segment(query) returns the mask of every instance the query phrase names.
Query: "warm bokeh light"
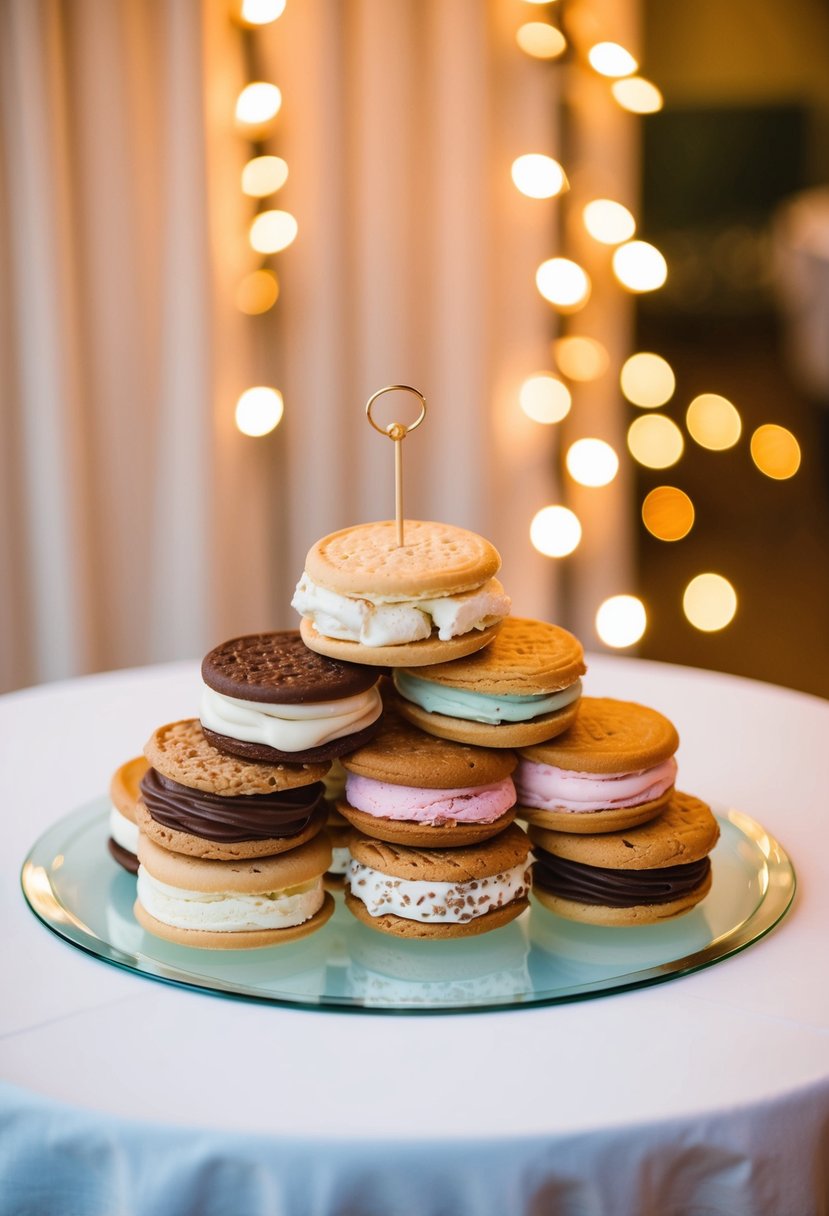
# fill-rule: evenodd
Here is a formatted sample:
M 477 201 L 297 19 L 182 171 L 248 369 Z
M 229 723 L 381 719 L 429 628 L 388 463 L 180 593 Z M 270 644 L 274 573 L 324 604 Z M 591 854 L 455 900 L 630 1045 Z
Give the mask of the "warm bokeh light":
M 609 358 L 606 348 L 597 340 L 585 336 L 571 335 L 554 340 L 552 345 L 554 357 L 559 370 L 569 379 L 581 382 L 592 381 L 602 376 L 608 368 Z
M 565 37 L 559 29 L 546 22 L 530 22 L 520 26 L 516 33 L 516 39 L 519 46 L 525 53 L 533 57 L 543 59 L 552 59 L 561 55 L 566 48 L 567 44 Z
M 609 77 L 628 77 L 637 71 L 638 64 L 635 58 L 622 46 L 613 42 L 600 42 L 591 47 L 587 56 L 590 64 L 599 74 Z
M 612 94 L 620 106 L 631 113 L 640 114 L 648 114 L 657 112 L 663 108 L 663 99 L 661 91 L 651 82 L 641 77 L 635 76 L 613 81 L 611 88 Z
M 258 26 L 265 25 L 279 18 L 285 10 L 287 0 L 242 0 L 241 9 L 241 18 L 247 25 Z
M 781 426 L 774 424 L 764 424 L 755 430 L 751 438 L 750 445 L 751 456 L 757 468 L 768 477 L 779 480 L 790 478 L 797 472 L 801 461 L 801 453 L 799 444 L 793 433 Z
M 275 84 L 264 82 L 255 82 L 246 86 L 239 95 L 236 105 L 236 118 L 238 122 L 247 126 L 258 126 L 268 122 L 278 113 L 282 103 L 281 91 Z
M 546 556 L 560 558 L 568 555 L 574 551 L 580 542 L 582 531 L 580 522 L 575 514 L 563 506 L 553 505 L 541 509 L 534 517 L 530 526 L 530 540 L 535 549 Z
M 651 352 L 637 352 L 625 361 L 620 374 L 620 381 L 623 394 L 631 403 L 642 408 L 657 408 L 667 402 L 674 393 L 676 383 L 674 373 L 670 365 L 663 357 Z
M 288 212 L 280 210 L 268 210 L 258 214 L 251 224 L 249 236 L 251 246 L 258 252 L 268 254 L 279 252 L 289 246 L 297 235 L 298 227 L 296 219 Z
M 649 492 L 642 505 L 642 520 L 648 531 L 659 540 L 670 542 L 681 540 L 691 531 L 695 517 L 694 506 L 689 496 L 681 490 L 672 486 L 659 486 Z
M 635 292 L 645 292 L 659 289 L 667 279 L 667 264 L 663 255 L 655 246 L 643 241 L 636 240 L 620 245 L 613 253 L 613 271 L 620 283 L 629 290 Z
M 241 280 L 237 288 L 236 299 L 237 307 L 244 313 L 250 315 L 257 315 L 268 311 L 277 301 L 279 294 L 279 283 L 275 273 L 267 269 L 259 269 L 248 274 Z
M 585 304 L 590 295 L 590 279 L 580 265 L 566 258 L 556 257 L 546 260 L 538 269 L 536 275 L 536 285 L 541 295 L 552 304 L 564 311 L 574 311 Z
M 549 373 L 540 373 L 526 379 L 519 390 L 519 401 L 522 411 L 534 421 L 544 424 L 552 424 L 561 421 L 570 410 L 572 399 L 569 389 L 560 379 Z
M 688 621 L 696 628 L 704 632 L 713 632 L 725 628 L 733 619 L 737 609 L 737 595 L 731 583 L 723 576 L 713 573 L 703 573 L 692 579 L 686 587 L 683 597 L 683 610 Z
M 616 452 L 610 444 L 598 438 L 583 438 L 574 442 L 568 450 L 566 457 L 566 466 L 573 480 L 585 486 L 598 487 L 608 485 L 615 478 L 619 465 L 619 460 Z
M 288 179 L 288 165 L 282 158 L 269 155 L 254 157 L 246 163 L 242 170 L 241 181 L 242 191 L 248 196 L 262 198 L 278 191 Z
M 629 647 L 639 641 L 645 632 L 647 620 L 644 604 L 637 597 L 629 595 L 616 595 L 605 600 L 598 609 L 595 620 L 598 636 L 605 645 L 617 648 Z
M 543 154 L 525 154 L 517 158 L 513 163 L 511 169 L 512 180 L 521 193 L 534 199 L 548 199 L 556 196 L 568 188 L 567 178 L 560 164 L 552 158 Z
M 274 388 L 265 386 L 256 386 L 243 392 L 239 398 L 235 410 L 236 426 L 241 433 L 253 437 L 260 437 L 271 432 L 279 423 L 283 415 L 284 408 L 282 394 Z
M 628 448 L 635 459 L 645 467 L 659 469 L 668 467 L 676 463 L 681 457 L 684 447 L 682 432 L 672 420 L 663 415 L 647 415 L 636 418 L 628 429 L 627 440 Z
M 717 394 L 706 393 L 699 395 L 692 400 L 686 412 L 686 425 L 690 435 L 701 446 L 707 449 L 718 451 L 730 448 L 739 440 L 742 429 L 741 418 L 735 406 L 726 398 Z
M 596 240 L 603 244 L 615 245 L 628 240 L 635 234 L 636 222 L 630 211 L 620 203 L 607 199 L 597 199 L 587 203 L 583 210 L 583 220 L 587 231 Z

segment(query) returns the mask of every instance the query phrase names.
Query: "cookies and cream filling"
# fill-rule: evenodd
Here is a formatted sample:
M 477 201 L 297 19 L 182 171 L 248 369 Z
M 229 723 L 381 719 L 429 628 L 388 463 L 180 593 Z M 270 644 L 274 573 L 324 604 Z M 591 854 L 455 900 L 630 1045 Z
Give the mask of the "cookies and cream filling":
M 455 688 L 413 675 L 403 670 L 394 670 L 393 675 L 394 686 L 404 698 L 427 711 L 459 719 L 494 725 L 523 722 L 563 709 L 581 697 L 582 685 L 580 680 L 554 693 L 526 695 L 496 695 Z
M 382 711 L 382 701 L 377 684 L 361 693 L 331 701 L 288 704 L 274 704 L 233 698 L 218 692 L 204 684 L 200 704 L 200 718 L 202 725 L 218 734 L 242 741 L 266 745 L 284 752 L 300 752 L 365 729 L 378 719 Z
M 396 821 L 411 821 L 441 826 L 448 822 L 467 823 L 490 823 L 499 818 L 515 804 L 516 792 L 511 776 L 497 782 L 474 787 L 450 789 L 431 789 L 391 784 L 353 773 L 347 773 L 345 795 L 348 805 L 367 814 Z
M 248 894 L 232 892 L 201 892 L 174 887 L 154 878 L 142 864 L 138 871 L 137 896 L 144 909 L 159 922 L 179 929 L 225 932 L 287 928 L 302 924 L 316 914 L 322 906 L 324 898 L 321 876 L 286 889 L 260 894 Z
M 436 628 L 440 640 L 446 641 L 476 629 L 481 630 L 498 622 L 509 613 L 511 602 L 499 581 L 493 578 L 470 591 L 447 596 L 417 599 L 370 598 L 345 596 L 314 584 L 306 572 L 302 574 L 291 603 L 301 615 L 312 622 L 318 633 L 330 638 L 357 642 L 371 646 L 407 644 L 429 638 Z
M 332 849 L 332 860 L 327 872 L 330 874 L 339 876 L 344 875 L 347 871 L 351 857 L 350 850 L 346 847 L 340 847 L 334 846 Z
M 110 809 L 109 822 L 109 834 L 116 844 L 132 854 L 137 854 L 139 831 L 137 824 L 130 820 L 113 805 Z
M 662 796 L 674 785 L 677 769 L 676 759 L 672 757 L 657 765 L 634 773 L 589 773 L 566 770 L 550 765 L 521 758 L 514 776 L 519 803 L 524 806 L 544 810 L 577 813 L 638 806 Z
M 427 923 L 465 923 L 494 909 L 526 896 L 530 888 L 532 855 L 526 861 L 503 872 L 461 883 L 401 879 L 373 869 L 352 858 L 346 876 L 346 883 L 352 895 L 364 903 L 372 918 L 391 914 L 407 919 Z

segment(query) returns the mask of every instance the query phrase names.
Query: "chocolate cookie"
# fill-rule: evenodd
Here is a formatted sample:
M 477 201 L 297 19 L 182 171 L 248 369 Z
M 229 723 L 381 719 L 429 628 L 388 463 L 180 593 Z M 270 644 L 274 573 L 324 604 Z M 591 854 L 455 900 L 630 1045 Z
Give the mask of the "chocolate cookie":
M 235 638 L 212 650 L 202 662 L 203 691 L 199 715 L 208 740 L 221 751 L 258 762 L 326 762 L 370 739 L 383 709 L 377 687 L 378 672 L 370 668 L 326 658 L 306 647 L 298 631 L 281 631 Z

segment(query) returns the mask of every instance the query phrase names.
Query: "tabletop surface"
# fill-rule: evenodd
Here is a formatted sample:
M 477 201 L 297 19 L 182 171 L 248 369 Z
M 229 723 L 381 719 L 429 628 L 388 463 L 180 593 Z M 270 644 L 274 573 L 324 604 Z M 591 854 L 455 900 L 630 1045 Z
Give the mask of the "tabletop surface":
M 20 865 L 37 836 L 68 811 L 105 793 L 114 768 L 141 749 L 158 724 L 197 714 L 199 679 L 196 662 L 106 674 L 29 689 L 0 698 L 0 783 L 6 831 L 0 896 L 5 932 L 0 949 L 4 993 L 0 1006 L 0 1078 L 56 1100 L 114 1115 L 198 1127 L 301 1137 L 430 1140 L 546 1135 L 649 1123 L 756 1103 L 829 1079 L 829 986 L 825 981 L 825 935 L 829 906 L 823 854 L 829 766 L 829 701 L 731 676 L 612 656 L 591 655 L 585 693 L 641 701 L 667 714 L 680 731 L 678 788 L 751 815 L 779 840 L 795 864 L 799 887 L 792 910 L 772 933 L 743 952 L 709 969 L 650 988 L 570 1005 L 465 1015 L 393 1017 L 266 1007 L 166 986 L 106 965 L 53 936 L 29 911 L 19 887 Z

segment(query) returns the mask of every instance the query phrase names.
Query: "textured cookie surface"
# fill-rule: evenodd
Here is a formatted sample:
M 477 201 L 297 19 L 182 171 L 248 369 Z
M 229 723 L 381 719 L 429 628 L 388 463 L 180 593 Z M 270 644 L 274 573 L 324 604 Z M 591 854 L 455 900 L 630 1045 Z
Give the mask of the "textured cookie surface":
M 590 834 L 611 832 L 634 827 L 652 820 L 658 816 L 672 796 L 674 791 L 672 787 L 659 798 L 633 807 L 621 807 L 589 812 L 564 812 L 517 806 L 517 815 L 529 824 L 559 832 L 567 833 Z
M 404 526 L 404 545 L 398 548 L 396 523 L 392 521 L 367 523 L 339 531 L 319 540 L 307 553 L 305 569 L 312 581 L 319 586 L 349 596 L 371 598 L 381 597 L 416 598 L 453 594 L 476 587 L 495 575 L 500 567 L 500 556 L 490 542 L 475 533 L 446 523 L 406 520 Z
M 217 749 L 207 740 L 198 719 L 186 719 L 165 725 L 154 732 L 144 749 L 145 757 L 156 770 L 169 779 L 191 788 L 228 796 L 269 793 L 276 790 L 294 788 L 322 780 L 329 767 L 329 763 L 257 763 L 225 754 Z
M 555 737 L 569 728 L 575 719 L 578 706 L 577 701 L 560 710 L 542 715 L 527 722 L 511 723 L 503 722 L 497 725 L 456 718 L 425 710 L 399 696 L 394 702 L 397 712 L 414 726 L 441 738 L 482 747 L 521 749 Z
M 528 836 L 513 823 L 497 836 L 483 844 L 449 849 L 415 848 L 382 841 L 355 832 L 350 839 L 349 847 L 353 857 L 362 864 L 382 873 L 406 880 L 462 883 L 497 874 L 524 863 L 528 858 L 531 846 Z
M 341 659 L 353 664 L 361 663 L 373 666 L 390 667 L 402 666 L 413 667 L 438 663 L 463 656 L 480 650 L 492 642 L 501 626 L 500 622 L 482 629 L 473 629 L 459 636 L 444 640 L 440 640 L 435 630 L 430 637 L 414 642 L 370 647 L 358 642 L 326 637 L 318 632 L 310 620 L 303 618 L 300 627 L 301 636 L 308 647 L 324 655 Z
M 515 756 L 509 751 L 480 748 L 437 738 L 417 729 L 387 708 L 377 734 L 370 743 L 341 757 L 341 763 L 347 771 L 391 784 L 431 789 L 459 789 L 485 785 L 503 780 L 513 772 L 517 762 Z
M 299 847 L 315 837 L 326 825 L 327 809 L 321 805 L 304 828 L 292 836 L 275 837 L 231 842 L 213 840 L 161 824 L 154 819 L 143 802 L 139 801 L 137 805 L 137 822 L 140 830 L 145 836 L 165 849 L 177 854 L 220 861 L 229 861 L 274 856 Z
M 236 860 L 213 860 L 173 853 L 143 835 L 139 837 L 139 860 L 154 878 L 171 886 L 191 891 L 221 893 L 261 894 L 301 884 L 325 872 L 330 865 L 332 856 L 330 841 L 324 831 L 305 844 L 279 855 Z
M 586 671 L 582 645 L 571 633 L 556 625 L 531 619 L 510 616 L 504 619 L 495 639 L 485 649 L 467 657 L 425 667 L 419 666 L 412 674 L 442 685 L 474 693 L 516 695 L 529 695 L 555 692 L 572 684 Z
M 640 771 L 660 763 L 673 755 L 680 743 L 675 727 L 666 717 L 654 709 L 632 702 L 604 698 L 582 697 L 574 723 L 566 732 L 547 743 L 521 749 L 521 755 L 530 760 L 577 772 L 602 773 L 620 773 Z
M 379 932 L 406 939 L 446 939 L 476 936 L 501 927 L 516 919 L 529 905 L 529 899 L 523 898 L 514 900 L 466 922 L 420 922 L 390 914 L 373 917 L 363 903 L 346 889 L 345 900 L 346 906 L 359 921 Z
M 140 796 L 140 782 L 148 767 L 148 762 L 144 756 L 140 756 L 127 761 L 116 770 L 110 781 L 110 797 L 113 804 L 122 815 L 133 823 L 136 821 L 136 804 Z
M 305 937 L 319 929 L 331 916 L 336 906 L 331 895 L 326 893 L 322 907 L 313 917 L 299 925 L 285 928 L 228 932 L 180 929 L 160 922 L 147 912 L 138 900 L 134 904 L 134 913 L 137 921 L 145 930 L 160 938 L 184 945 L 209 949 L 251 949 L 283 944 Z
M 511 808 L 491 823 L 447 821 L 438 825 L 419 822 L 378 817 L 356 809 L 341 801 L 339 807 L 349 823 L 362 832 L 391 843 L 419 847 L 451 848 L 483 842 L 498 834 L 515 820 L 515 809 Z
M 243 636 L 226 641 L 208 653 L 202 663 L 202 679 L 212 690 L 227 696 L 255 702 L 292 704 L 313 703 L 340 699 L 364 692 L 376 682 L 377 673 L 368 668 L 326 657 L 308 648 L 303 641 L 298 630 L 291 630 Z
M 648 823 L 629 830 L 592 836 L 552 831 L 533 825 L 528 829 L 531 840 L 546 851 L 558 856 L 593 866 L 615 869 L 640 869 L 661 868 L 697 861 L 710 852 L 719 838 L 719 826 L 708 805 L 693 795 L 676 791 L 662 812 Z

